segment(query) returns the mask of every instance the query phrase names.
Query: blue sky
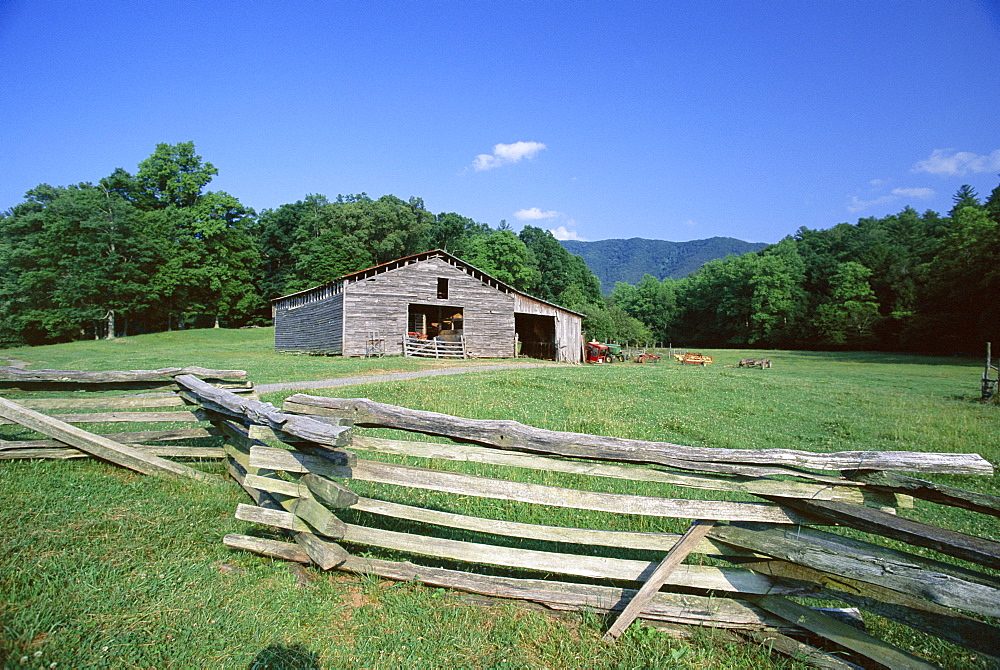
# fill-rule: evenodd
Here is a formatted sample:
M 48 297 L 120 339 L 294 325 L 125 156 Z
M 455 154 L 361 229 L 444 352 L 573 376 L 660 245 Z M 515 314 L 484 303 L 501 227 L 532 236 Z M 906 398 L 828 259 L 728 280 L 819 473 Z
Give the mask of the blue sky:
M 506 219 L 516 230 L 527 223 L 583 240 L 641 237 L 679 241 L 722 235 L 772 243 L 802 227 L 819 228 L 897 212 L 905 206 L 947 212 L 958 186 L 971 183 L 984 198 L 1000 181 L 1000 4 L 999 0 L 768 2 L 425 1 L 421 2 L 227 1 L 100 2 L 0 0 L 0 211 L 17 204 L 34 185 L 96 181 L 120 166 L 131 171 L 162 142 L 194 141 L 200 155 L 220 170 L 209 189 L 227 191 L 258 211 L 298 200 L 310 193 L 418 196 L 433 213 L 453 211 L 493 226 Z

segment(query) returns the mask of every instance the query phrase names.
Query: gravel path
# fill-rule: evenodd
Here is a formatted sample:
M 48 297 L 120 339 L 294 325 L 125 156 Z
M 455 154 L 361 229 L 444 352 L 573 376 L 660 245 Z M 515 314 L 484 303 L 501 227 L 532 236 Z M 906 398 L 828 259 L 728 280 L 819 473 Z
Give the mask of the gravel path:
M 274 391 L 329 388 L 360 384 L 412 379 L 421 377 L 460 374 L 472 372 L 545 367 L 553 367 L 553 364 L 543 363 L 535 364 L 505 364 L 455 367 L 420 371 L 402 372 L 377 375 L 370 375 L 313 381 L 306 381 L 266 384 L 257 384 L 254 388 L 260 393 L 266 393 Z

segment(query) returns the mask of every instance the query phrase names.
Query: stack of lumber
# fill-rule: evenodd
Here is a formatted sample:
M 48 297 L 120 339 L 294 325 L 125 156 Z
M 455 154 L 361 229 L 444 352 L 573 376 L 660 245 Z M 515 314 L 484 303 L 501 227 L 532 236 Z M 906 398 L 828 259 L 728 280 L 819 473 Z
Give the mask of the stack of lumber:
M 987 619 L 1000 616 L 1000 581 L 981 568 L 1000 569 L 1000 544 L 913 521 L 895 513 L 914 497 L 997 517 L 1000 500 L 891 472 L 992 474 L 992 466 L 978 455 L 895 452 L 846 452 L 819 454 L 800 451 L 715 449 L 543 430 L 510 421 L 471 420 L 355 399 L 293 395 L 281 408 L 258 407 L 192 378 L 178 377 L 193 401 L 226 420 L 228 468 L 253 501 L 236 509 L 238 519 L 282 530 L 289 541 L 246 535 L 226 536 L 227 546 L 317 566 L 538 603 L 553 609 L 594 611 L 612 616 L 607 638 L 614 639 L 636 618 L 646 622 L 708 626 L 737 630 L 821 667 L 854 667 L 802 641 L 819 639 L 862 663 L 911 668 L 933 667 L 928 662 L 797 600 L 834 601 L 880 615 L 997 661 L 1000 633 Z M 581 524 L 547 525 L 467 514 L 470 498 L 506 501 L 604 514 L 694 521 L 685 533 L 635 532 Z M 613 480 L 654 482 L 701 492 L 688 499 L 594 491 L 593 482 Z M 517 481 L 524 469 L 579 477 L 581 489 Z M 388 428 L 450 438 L 450 443 L 401 440 L 361 435 L 365 427 Z M 479 475 L 456 472 L 448 463 L 475 463 Z M 840 529 L 848 526 L 872 535 L 864 541 Z M 951 558 L 939 560 L 920 555 L 928 547 Z M 916 551 L 894 549 L 887 540 L 913 545 Z M 739 500 L 703 500 L 705 491 Z M 373 554 L 405 554 L 405 560 L 369 557 Z
M 95 457 L 144 473 L 186 477 L 205 481 L 213 479 L 211 475 L 170 459 L 220 459 L 224 455 L 220 445 L 204 446 L 205 438 L 217 438 L 222 434 L 207 422 L 205 413 L 195 408 L 186 408 L 184 400 L 175 393 L 136 393 L 178 391 L 174 377 L 184 374 L 196 374 L 229 391 L 252 393 L 253 389 L 244 370 L 211 370 L 198 367 L 102 372 L 32 370 L 4 367 L 0 369 L 0 393 L 19 396 L 14 399 L 0 398 L 0 425 L 11 426 L 0 432 L 0 460 L 49 458 L 64 459 Z M 130 424 L 162 424 L 163 428 L 120 431 L 121 426 Z M 127 391 L 130 395 L 109 395 L 108 391 Z M 118 427 L 118 432 L 99 432 L 109 426 Z M 80 397 L 78 391 L 92 392 L 91 397 Z

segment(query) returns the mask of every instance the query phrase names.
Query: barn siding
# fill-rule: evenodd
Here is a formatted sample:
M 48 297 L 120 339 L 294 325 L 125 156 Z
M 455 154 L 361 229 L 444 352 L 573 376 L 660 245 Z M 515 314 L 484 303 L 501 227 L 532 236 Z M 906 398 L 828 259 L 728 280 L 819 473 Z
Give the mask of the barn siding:
M 525 295 L 519 294 L 514 294 L 514 312 L 555 317 L 556 361 L 578 363 L 582 362 L 582 317 Z
M 301 300 L 285 300 L 274 303 L 275 349 L 279 351 L 307 351 L 317 353 L 341 353 L 343 349 L 343 328 L 344 294 L 340 292 L 327 291 L 325 295 L 317 295 L 313 301 L 308 294 L 301 296 Z M 294 302 L 304 303 L 293 307 Z
M 408 311 L 411 304 L 459 307 L 464 315 L 463 333 L 469 355 L 477 357 L 511 357 L 515 355 L 515 313 L 552 316 L 555 323 L 556 360 L 580 363 L 582 345 L 581 316 L 518 292 L 440 250 L 402 259 L 346 276 L 340 281 L 280 298 L 274 301 L 275 349 L 282 351 L 306 351 L 318 353 L 341 353 L 346 356 L 364 355 L 372 332 L 377 330 L 387 354 L 402 354 L 402 337 L 408 329 Z M 439 300 L 438 296 L 438 278 L 448 278 L 448 297 Z
M 480 357 L 509 357 L 514 355 L 513 295 L 487 285 L 442 258 L 429 258 L 349 283 L 345 288 L 344 355 L 364 355 L 370 331 L 377 330 L 384 339 L 386 354 L 402 354 L 402 337 L 407 330 L 408 305 L 413 304 L 452 306 L 461 308 L 464 316 L 464 334 L 468 355 Z M 448 299 L 437 298 L 437 279 L 443 277 L 449 280 Z

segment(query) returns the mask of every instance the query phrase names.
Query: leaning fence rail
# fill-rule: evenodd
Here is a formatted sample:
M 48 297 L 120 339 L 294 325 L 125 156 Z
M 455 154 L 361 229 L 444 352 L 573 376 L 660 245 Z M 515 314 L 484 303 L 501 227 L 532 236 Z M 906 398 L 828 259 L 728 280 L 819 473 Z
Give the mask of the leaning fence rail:
M 199 367 L 97 372 L 46 370 L 28 370 L 0 366 L 0 393 L 26 395 L 13 400 L 0 397 L 0 425 L 14 426 L 18 431 L 0 436 L 0 460 L 49 458 L 66 459 L 95 457 L 139 472 L 207 481 L 218 478 L 172 459 L 221 459 L 224 453 L 219 445 L 204 445 L 206 438 L 218 438 L 222 433 L 209 423 L 204 412 L 187 404 L 177 395 L 134 395 L 138 391 L 179 391 L 174 377 L 184 374 L 196 374 L 228 392 L 253 393 L 253 384 L 247 380 L 247 372 L 236 370 L 213 370 Z M 62 397 L 39 397 L 40 393 L 129 391 L 130 396 Z M 121 427 L 131 423 L 163 424 L 163 429 L 121 432 Z M 119 432 L 99 432 L 108 426 L 116 427 Z

